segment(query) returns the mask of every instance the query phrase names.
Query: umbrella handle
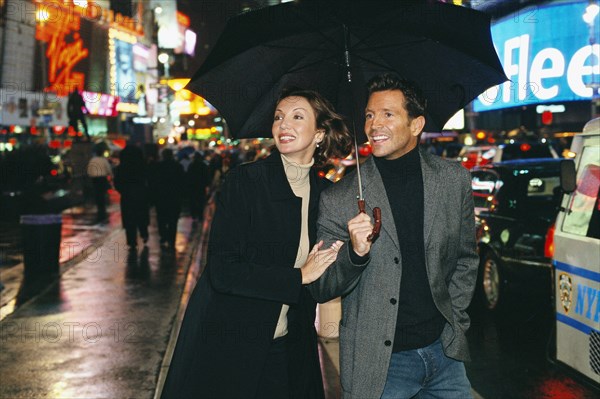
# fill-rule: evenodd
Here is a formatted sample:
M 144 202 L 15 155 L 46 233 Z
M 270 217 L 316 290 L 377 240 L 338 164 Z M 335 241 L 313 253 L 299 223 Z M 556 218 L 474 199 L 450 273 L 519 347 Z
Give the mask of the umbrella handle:
M 374 225 L 373 229 L 371 233 L 367 238 L 368 241 L 374 242 L 379 235 L 382 223 L 381 218 L 381 210 L 379 207 L 375 207 L 373 210 Z M 365 200 L 358 200 L 359 213 L 365 213 Z

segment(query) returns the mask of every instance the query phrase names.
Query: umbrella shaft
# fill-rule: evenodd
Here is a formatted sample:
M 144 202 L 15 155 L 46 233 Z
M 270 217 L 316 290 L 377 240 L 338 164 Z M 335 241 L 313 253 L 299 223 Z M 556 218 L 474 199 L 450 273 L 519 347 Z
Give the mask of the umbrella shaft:
M 349 33 L 347 27 L 344 23 L 343 27 L 344 33 L 344 49 L 345 65 L 347 69 L 347 80 L 349 83 L 352 82 L 352 76 L 350 66 L 350 54 L 348 46 Z
M 345 62 L 347 70 L 347 80 L 349 83 L 352 82 L 352 76 L 350 68 L 350 54 L 348 50 L 346 50 L 345 53 Z
M 358 146 L 356 134 L 356 130 L 353 131 L 355 132 L 354 139 L 354 149 L 355 153 L 356 169 L 358 179 L 359 197 L 358 199 L 362 201 L 364 200 L 362 187 L 362 183 L 360 167 L 359 156 Z

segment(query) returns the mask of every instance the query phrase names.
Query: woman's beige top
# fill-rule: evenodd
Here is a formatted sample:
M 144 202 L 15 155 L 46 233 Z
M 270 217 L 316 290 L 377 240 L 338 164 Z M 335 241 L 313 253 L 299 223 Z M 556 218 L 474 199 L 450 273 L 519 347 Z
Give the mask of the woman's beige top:
M 310 192 L 309 172 L 314 163 L 314 159 L 308 164 L 298 164 L 288 159 L 285 155 L 281 154 L 283 164 L 288 181 L 295 195 L 302 199 L 301 216 L 301 227 L 300 240 L 296 259 L 294 267 L 297 268 L 303 266 L 307 259 L 310 248 L 308 229 L 308 215 Z M 275 332 L 274 338 L 284 337 L 287 333 L 287 313 L 290 306 L 283 304 Z

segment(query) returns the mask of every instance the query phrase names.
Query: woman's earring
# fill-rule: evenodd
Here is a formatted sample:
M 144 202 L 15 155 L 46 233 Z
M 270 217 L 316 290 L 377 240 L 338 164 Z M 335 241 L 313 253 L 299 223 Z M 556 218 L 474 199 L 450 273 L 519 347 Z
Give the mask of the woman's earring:
M 316 148 L 317 148 L 321 147 L 319 146 L 319 142 L 316 143 Z

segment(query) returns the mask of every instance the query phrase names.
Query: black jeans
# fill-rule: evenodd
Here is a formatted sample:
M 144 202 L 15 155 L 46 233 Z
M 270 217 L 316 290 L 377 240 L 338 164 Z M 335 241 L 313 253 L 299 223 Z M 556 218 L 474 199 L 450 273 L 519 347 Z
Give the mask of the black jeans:
M 108 182 L 107 177 L 103 176 L 101 177 L 93 177 L 92 182 L 94 189 L 94 197 L 97 208 L 97 219 L 102 220 L 106 219 L 107 215 L 106 208 L 106 193 L 109 186 Z
M 140 236 L 144 240 L 148 240 L 148 228 L 145 223 L 137 222 L 130 223 L 124 226 L 126 233 L 127 245 L 134 248 L 137 244 L 137 234 L 139 229 Z
M 180 215 L 180 209 L 179 205 L 165 204 L 157 204 L 156 208 L 158 229 L 161 243 L 168 243 L 170 246 L 175 244 L 178 220 Z

